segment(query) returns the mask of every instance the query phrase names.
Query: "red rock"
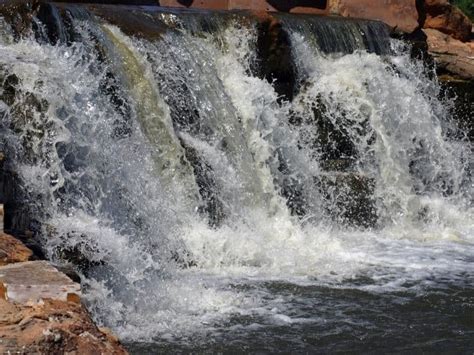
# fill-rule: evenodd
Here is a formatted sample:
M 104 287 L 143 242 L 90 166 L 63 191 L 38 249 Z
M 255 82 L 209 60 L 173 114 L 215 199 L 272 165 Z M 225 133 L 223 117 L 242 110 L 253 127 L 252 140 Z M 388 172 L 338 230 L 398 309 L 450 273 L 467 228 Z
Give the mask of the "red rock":
M 418 13 L 416 5 L 416 0 L 329 0 L 329 10 L 332 14 L 339 15 L 346 17 L 375 20 L 379 20 L 385 23 L 399 31 L 410 33 L 419 27 L 418 18 Z
M 450 35 L 453 37 L 462 41 L 468 41 L 471 35 L 472 27 L 472 21 L 456 7 L 452 5 L 446 0 L 425 0 L 425 5 L 426 19 L 423 27 L 437 30 Z
M 115 337 L 106 330 L 102 330 L 95 326 L 89 314 L 81 304 L 52 300 L 46 300 L 40 304 L 30 306 L 14 304 L 0 299 L 0 354 L 75 354 L 79 355 L 106 354 L 115 354 L 119 355 L 128 354 Z
M 441 69 L 456 75 L 464 79 L 474 79 L 474 43 L 472 42 L 465 43 L 453 38 L 446 34 L 434 29 L 423 29 L 427 37 L 428 50 L 435 60 L 439 69 Z
M 11 263 L 22 262 L 28 261 L 33 255 L 32 251 L 28 248 L 22 243 L 13 237 L 9 235 L 4 233 L 0 233 L 0 266 L 6 265 Z
M 258 12 L 264 11 L 271 12 L 279 11 L 284 12 L 299 13 L 322 14 L 327 14 L 327 1 L 323 0 L 160 0 L 160 5 L 166 7 L 183 7 L 207 9 L 218 10 L 231 10 L 235 9 L 242 10 L 250 10 Z

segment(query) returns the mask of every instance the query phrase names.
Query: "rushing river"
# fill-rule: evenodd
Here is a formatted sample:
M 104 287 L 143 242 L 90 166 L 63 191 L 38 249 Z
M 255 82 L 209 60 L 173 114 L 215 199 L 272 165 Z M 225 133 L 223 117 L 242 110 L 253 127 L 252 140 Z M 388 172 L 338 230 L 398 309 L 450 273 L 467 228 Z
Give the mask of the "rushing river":
M 69 5 L 42 5 L 22 31 L 11 18 L 0 18 L 0 147 L 8 158 L 6 169 L 15 179 L 15 195 L 6 198 L 16 212 L 9 218 L 12 231 L 30 229 L 48 259 L 74 266 L 81 277 L 87 304 L 97 322 L 113 329 L 134 354 L 189 351 L 229 352 L 452 351 L 468 353 L 474 349 L 474 223 L 471 146 L 457 129 L 451 113 L 453 102 L 443 97 L 440 84 L 423 62 L 412 58 L 408 44 L 390 38 L 388 30 L 382 23 L 304 16 L 280 15 L 276 25 L 243 13 L 168 12 L 152 7 L 89 7 Z

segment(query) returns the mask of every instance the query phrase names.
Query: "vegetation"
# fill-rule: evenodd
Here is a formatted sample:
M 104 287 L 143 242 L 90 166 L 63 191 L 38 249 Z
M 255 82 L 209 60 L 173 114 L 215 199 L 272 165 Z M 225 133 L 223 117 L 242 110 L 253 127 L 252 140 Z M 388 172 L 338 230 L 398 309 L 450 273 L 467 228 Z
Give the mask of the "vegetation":
M 461 9 L 470 19 L 474 21 L 474 0 L 451 0 L 451 4 L 452 3 Z

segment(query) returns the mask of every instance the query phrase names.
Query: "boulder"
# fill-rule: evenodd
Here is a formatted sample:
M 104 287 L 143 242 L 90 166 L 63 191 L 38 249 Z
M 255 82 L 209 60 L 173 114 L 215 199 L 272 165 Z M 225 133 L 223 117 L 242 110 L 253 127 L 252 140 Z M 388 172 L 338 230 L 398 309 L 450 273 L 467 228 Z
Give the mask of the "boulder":
M 457 39 L 463 41 L 467 41 L 470 39 L 472 28 L 472 23 L 468 17 L 460 10 L 456 7 L 450 4 L 448 0 L 425 0 L 425 5 L 424 9 L 426 18 L 423 26 L 424 28 L 435 29 L 446 34 L 448 34 Z
M 329 12 L 336 15 L 340 15 L 345 17 L 378 20 L 384 22 L 396 30 L 402 32 L 410 33 L 419 27 L 417 6 L 416 5 L 416 0 L 329 0 Z
M 429 53 L 432 55 L 438 67 L 438 72 L 443 72 L 443 71 L 454 74 L 463 79 L 474 79 L 474 42 L 462 42 L 446 34 L 434 29 L 425 29 L 423 30 L 427 37 L 427 41 Z

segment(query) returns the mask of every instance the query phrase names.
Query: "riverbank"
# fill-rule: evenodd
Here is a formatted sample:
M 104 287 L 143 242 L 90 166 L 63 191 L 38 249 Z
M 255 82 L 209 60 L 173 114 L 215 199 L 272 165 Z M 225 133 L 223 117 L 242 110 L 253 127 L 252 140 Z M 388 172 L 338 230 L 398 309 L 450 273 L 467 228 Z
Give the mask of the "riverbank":
M 127 352 L 110 330 L 95 325 L 88 312 L 81 302 L 81 294 L 80 285 L 45 261 L 37 260 L 31 250 L 18 240 L 4 232 L 0 233 L 0 353 L 5 354 L 59 353 L 78 354 L 126 354 Z

